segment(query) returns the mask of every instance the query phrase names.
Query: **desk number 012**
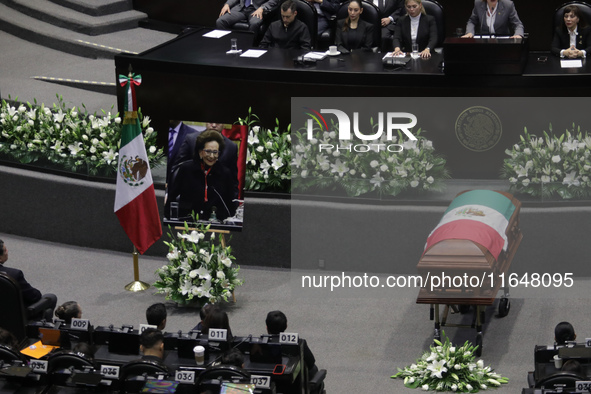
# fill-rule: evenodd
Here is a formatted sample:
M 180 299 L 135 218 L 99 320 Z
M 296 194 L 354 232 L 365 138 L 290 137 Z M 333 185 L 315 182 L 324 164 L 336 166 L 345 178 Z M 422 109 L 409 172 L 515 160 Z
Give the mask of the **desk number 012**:
M 293 333 L 283 332 L 284 333 L 280 333 L 279 340 L 281 344 L 298 344 L 298 341 L 299 337 L 297 333 Z

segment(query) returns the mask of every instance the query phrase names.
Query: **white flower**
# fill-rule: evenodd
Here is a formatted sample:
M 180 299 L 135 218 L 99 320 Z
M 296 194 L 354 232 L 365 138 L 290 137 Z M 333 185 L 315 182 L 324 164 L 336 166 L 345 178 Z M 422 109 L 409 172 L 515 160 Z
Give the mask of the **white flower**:
M 68 148 L 70 151 L 72 156 L 76 156 L 82 149 L 81 145 L 83 144 L 81 142 L 77 142 L 77 143 L 69 145 Z
M 370 166 L 373 168 L 376 168 L 379 164 L 380 163 L 376 160 L 374 160 L 370 162 Z
M 571 171 L 570 173 L 566 174 L 565 178 L 564 178 L 562 183 L 565 185 L 572 186 L 579 186 L 580 184 L 579 178 L 577 176 L 577 172 L 575 171 Z
M 498 380 L 492 379 L 488 379 L 487 381 L 494 386 L 500 386 L 500 382 L 496 381 Z
M 217 275 L 216 273 L 217 278 L 222 280 L 225 279 L 225 275 L 223 271 L 217 271 Z
M 118 155 L 117 151 L 116 153 L 112 148 L 107 152 L 102 152 L 103 157 L 107 163 L 108 164 L 115 160 Z
M 434 178 L 431 176 L 430 176 L 426 179 L 429 184 L 432 184 L 434 182 Z M 452 352 L 456 351 L 455 350 L 455 347 L 454 349 L 453 347 L 454 350 Z
M 428 391 L 429 389 L 429 385 L 427 384 L 422 385 L 421 387 L 423 391 Z
M 58 113 L 54 113 L 53 116 L 55 122 L 60 123 L 62 122 L 65 116 L 65 115 L 60 109 Z
M 531 154 L 531 150 L 530 148 L 526 148 L 523 150 L 524 154 L 529 155 Z
M 308 174 L 308 171 L 307 170 L 303 170 L 300 175 L 302 178 L 306 178 Z
M 272 166 L 276 171 L 284 165 L 283 161 L 281 157 L 277 157 L 279 158 L 273 158 L 272 161 Z
M 211 276 L 209 271 L 203 266 L 202 266 L 196 270 L 196 272 L 200 279 L 211 280 Z
M 264 152 L 264 147 L 261 145 L 257 147 L 256 150 L 256 151 L 260 153 Z
M 530 180 L 527 178 L 523 180 L 522 183 L 524 186 L 528 186 L 530 184 Z
M 174 260 L 179 258 L 179 250 L 175 247 L 174 249 L 167 254 L 167 258 L 170 260 Z
M 193 270 L 189 272 L 189 276 L 194 279 L 195 278 L 198 276 L 198 272 L 197 270 Z
M 473 389 L 473 385 L 472 387 L 469 383 L 468 385 L 467 383 L 466 388 L 468 391 L 472 391 Z
M 189 241 L 190 242 L 195 243 L 199 243 L 202 234 L 201 234 L 197 231 L 194 230 L 190 232 L 192 233 L 186 234 L 180 234 L 180 237 Z
M 414 188 L 416 188 L 419 184 L 420 183 L 416 180 L 414 180 L 410 182 L 410 186 Z
M 455 364 L 454 367 L 454 369 L 459 370 L 461 369 L 461 365 L 459 364 Z
M 541 178 L 542 183 L 549 183 L 550 181 L 550 177 L 547 175 L 542 175 Z
M 380 166 L 380 170 L 383 171 L 387 171 L 388 167 L 386 164 L 382 164 L 384 165 Z
M 152 127 L 148 127 L 146 130 L 146 135 L 148 135 L 154 132 L 154 129 Z
M 481 359 L 479 360 L 478 360 L 476 364 L 478 367 L 479 368 L 483 368 L 484 366 L 483 360 Z
M 370 181 L 370 183 L 374 184 L 374 187 L 377 188 L 381 187 L 382 181 L 383 183 L 385 179 L 381 176 L 379 170 L 372 178 Z
M 340 156 L 340 152 L 337 150 L 336 150 L 331 154 L 335 157 L 336 157 Z
M 145 116 L 142 121 L 142 128 L 147 128 L 149 125 L 151 121 L 152 120 L 148 117 L 150 116 Z
M 259 140 L 256 134 L 254 134 L 254 127 L 249 134 L 248 137 L 248 144 L 253 145 L 258 144 L 259 142 Z
M 557 163 L 559 163 L 561 161 L 561 157 L 558 155 L 554 155 L 556 156 L 552 156 L 552 162 Z
M 346 163 L 340 161 L 340 159 L 337 159 L 335 163 L 336 164 L 331 164 L 332 169 L 331 170 L 332 173 L 338 173 L 339 177 L 343 177 L 344 173 L 348 172 L 350 170 L 349 169 L 346 165 Z
M 182 294 L 184 295 L 188 294 L 191 290 L 192 286 L 192 283 L 188 280 L 187 280 L 181 285 L 180 289 Z
M 155 146 L 151 146 L 149 149 L 149 152 L 153 154 L 155 153 L 157 149 L 156 148 Z
M 120 117 L 116 117 L 114 120 L 114 121 L 116 124 L 120 124 L 121 123 L 121 119 Z
M 457 384 L 453 384 L 451 387 L 452 391 L 455 391 L 453 392 L 457 391 L 458 387 Z
M 232 264 L 232 263 L 231 259 L 224 255 L 222 255 L 220 259 L 221 263 L 225 266 L 229 268 Z
M 481 389 L 486 390 L 487 388 L 488 387 L 484 384 L 481 384 Z

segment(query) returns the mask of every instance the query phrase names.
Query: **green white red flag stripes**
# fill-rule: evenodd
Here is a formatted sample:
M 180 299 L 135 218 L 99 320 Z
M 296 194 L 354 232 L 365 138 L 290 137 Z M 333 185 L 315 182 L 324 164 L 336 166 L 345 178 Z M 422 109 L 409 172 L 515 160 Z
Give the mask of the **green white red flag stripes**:
M 475 190 L 462 194 L 452 201 L 436 228 L 429 235 L 425 248 L 425 253 L 435 244 L 448 239 L 466 239 L 484 246 L 496 260 L 503 249 L 507 251 L 508 243 L 506 231 L 510 219 L 515 209 L 510 199 L 499 193 L 488 190 Z
M 155 242 L 161 237 L 162 231 L 157 203 L 148 159 L 137 113 L 137 104 L 135 98 L 135 86 L 141 84 L 141 77 L 130 74 L 128 78 L 120 74 L 119 81 L 122 86 L 126 86 L 125 114 L 123 122 L 119 155 L 118 169 L 114 210 L 124 230 L 141 255 Z

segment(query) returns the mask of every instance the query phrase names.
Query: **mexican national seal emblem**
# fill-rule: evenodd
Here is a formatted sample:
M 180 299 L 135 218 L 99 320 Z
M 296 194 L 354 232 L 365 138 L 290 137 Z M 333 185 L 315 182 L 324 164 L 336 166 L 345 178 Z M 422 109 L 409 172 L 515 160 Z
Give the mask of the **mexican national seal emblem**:
M 143 184 L 142 179 L 146 176 L 148 169 L 148 165 L 146 161 L 138 156 L 134 157 L 123 156 L 120 161 L 119 172 L 121 176 L 125 183 L 131 186 L 138 186 Z
M 458 141 L 467 149 L 478 152 L 483 152 L 492 148 L 500 141 L 502 133 L 502 125 L 500 119 L 491 109 L 481 106 L 474 106 L 465 110 L 458 116 L 455 126 L 455 131 Z

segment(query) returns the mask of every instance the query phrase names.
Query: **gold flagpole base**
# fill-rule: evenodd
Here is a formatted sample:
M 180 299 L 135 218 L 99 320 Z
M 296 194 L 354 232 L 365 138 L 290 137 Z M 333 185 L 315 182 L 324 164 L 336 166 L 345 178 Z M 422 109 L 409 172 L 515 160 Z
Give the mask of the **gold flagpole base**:
M 149 284 L 138 280 L 139 281 L 134 281 L 130 283 L 125 286 L 125 290 L 133 292 L 136 292 L 143 291 L 149 288 L 150 286 Z

